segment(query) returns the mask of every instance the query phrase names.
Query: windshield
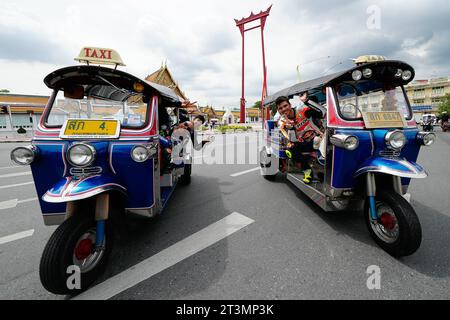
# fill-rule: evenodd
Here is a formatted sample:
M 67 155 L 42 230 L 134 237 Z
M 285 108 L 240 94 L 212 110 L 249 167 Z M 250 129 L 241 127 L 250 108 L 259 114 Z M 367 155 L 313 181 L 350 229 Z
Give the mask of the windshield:
M 372 81 L 347 82 L 337 85 L 335 89 L 337 94 L 339 105 L 339 111 L 342 117 L 345 119 L 351 120 L 362 119 L 362 113 L 367 112 L 375 112 L 396 111 L 400 112 L 406 119 L 411 119 L 411 112 L 409 107 L 402 87 L 388 84 L 371 80 Z
M 127 97 L 123 95 L 108 95 L 108 97 L 89 96 L 85 96 L 81 99 L 66 98 L 63 91 L 59 91 L 53 103 L 50 111 L 45 122 L 47 126 L 60 126 L 64 123 L 66 119 L 114 119 L 120 121 L 122 127 L 138 128 L 145 125 L 147 117 L 147 104 L 143 102 L 142 95 L 129 93 Z

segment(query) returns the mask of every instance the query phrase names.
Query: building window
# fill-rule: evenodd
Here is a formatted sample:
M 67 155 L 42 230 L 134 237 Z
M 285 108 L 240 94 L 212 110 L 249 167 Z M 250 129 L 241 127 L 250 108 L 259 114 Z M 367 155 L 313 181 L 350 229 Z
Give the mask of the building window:
M 25 114 L 14 114 L 16 115 L 12 115 L 12 122 L 13 128 L 21 128 L 19 127 L 28 128 L 33 128 L 33 125 L 31 116 L 29 114 L 23 115 Z
M 0 129 L 6 129 L 7 121 L 7 116 L 3 115 L 0 115 Z
M 415 98 L 419 98 L 424 97 L 425 93 L 425 89 L 416 89 L 415 91 L 414 89 L 413 97 Z
M 440 95 L 444 93 L 444 87 L 440 86 L 442 87 L 433 87 L 432 90 L 432 94 L 435 95 Z
M 431 95 L 434 96 L 443 96 L 444 94 L 444 87 L 434 87 L 431 91 Z

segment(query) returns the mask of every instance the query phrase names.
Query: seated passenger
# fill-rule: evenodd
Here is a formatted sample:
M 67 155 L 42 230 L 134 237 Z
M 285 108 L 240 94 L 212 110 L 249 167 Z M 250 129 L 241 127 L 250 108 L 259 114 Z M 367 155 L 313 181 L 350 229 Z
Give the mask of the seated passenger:
M 321 109 L 314 106 L 305 105 L 293 109 L 287 97 L 282 96 L 276 99 L 276 104 L 280 119 L 278 125 L 283 136 L 289 141 L 287 145 L 288 149 L 286 153 L 292 159 L 301 163 L 303 169 L 307 169 L 308 165 L 306 159 L 300 155 L 305 152 L 312 152 L 317 149 L 323 136 L 323 133 L 318 126 L 314 123 L 313 118 L 322 118 L 324 114 Z M 300 98 L 303 103 L 308 100 L 307 93 L 304 93 Z M 287 131 L 291 130 L 295 133 L 295 137 L 291 137 Z
M 205 144 L 211 142 L 211 137 L 207 138 L 209 139 L 203 140 L 200 144 L 197 140 L 197 133 L 199 129 L 205 122 L 205 117 L 202 115 L 198 115 L 192 120 L 194 121 L 187 121 L 180 123 L 177 127 L 177 129 L 184 129 L 188 130 L 193 144 L 194 149 L 198 151 L 202 149 Z
M 212 142 L 211 138 L 204 140 L 200 143 L 197 142 L 196 136 L 196 130 L 201 127 L 205 120 L 204 116 L 198 115 L 191 121 L 185 121 L 181 123 L 174 127 L 171 137 L 163 138 L 160 137 L 160 140 L 163 160 L 166 165 L 163 166 L 164 169 L 171 167 L 172 160 L 174 160 L 170 158 L 176 157 L 186 145 L 188 140 L 183 138 L 187 135 L 181 129 L 187 130 L 187 131 L 193 144 L 193 148 L 198 151 L 202 149 L 206 143 Z M 171 140 L 173 136 L 174 141 Z

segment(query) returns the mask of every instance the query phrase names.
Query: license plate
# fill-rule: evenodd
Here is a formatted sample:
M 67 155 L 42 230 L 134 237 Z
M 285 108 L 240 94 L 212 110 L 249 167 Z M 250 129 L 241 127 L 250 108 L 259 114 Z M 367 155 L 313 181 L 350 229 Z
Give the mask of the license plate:
M 60 132 L 60 138 L 84 138 L 88 139 L 109 138 L 118 138 L 120 131 L 120 122 L 117 120 L 103 120 L 81 119 L 68 119 L 64 124 Z
M 403 116 L 400 112 L 396 111 L 394 112 L 363 112 L 362 114 L 366 128 L 387 128 L 400 127 L 402 128 L 406 126 L 406 122 Z

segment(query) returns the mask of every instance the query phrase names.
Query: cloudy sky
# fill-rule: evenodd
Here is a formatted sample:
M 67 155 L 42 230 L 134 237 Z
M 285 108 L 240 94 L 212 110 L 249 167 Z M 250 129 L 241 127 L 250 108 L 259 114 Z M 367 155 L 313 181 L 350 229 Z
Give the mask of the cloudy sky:
M 52 70 L 76 63 L 73 59 L 84 45 L 117 49 L 126 65 L 124 70 L 140 77 L 144 77 L 159 68 L 166 59 L 172 73 L 190 99 L 204 105 L 238 107 L 241 93 L 241 37 L 234 20 L 265 9 L 273 5 L 265 30 L 266 56 L 269 95 L 298 81 L 297 65 L 303 81 L 352 66 L 351 58 L 364 54 L 377 54 L 409 62 L 416 70 L 416 79 L 450 75 L 450 3 L 446 0 L 390 0 L 382 1 L 326 0 L 322 1 L 290 0 L 254 1 L 223 0 L 107 1 L 64 0 L 52 1 L 15 0 L 0 2 L 0 89 L 7 88 L 13 93 L 30 94 L 50 94 L 41 80 Z M 245 78 L 247 107 L 260 99 L 262 83 L 262 65 L 260 35 L 258 29 L 246 33 L 246 57 Z

